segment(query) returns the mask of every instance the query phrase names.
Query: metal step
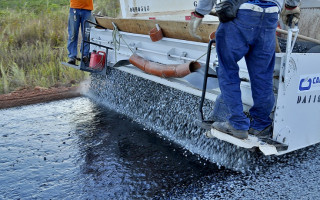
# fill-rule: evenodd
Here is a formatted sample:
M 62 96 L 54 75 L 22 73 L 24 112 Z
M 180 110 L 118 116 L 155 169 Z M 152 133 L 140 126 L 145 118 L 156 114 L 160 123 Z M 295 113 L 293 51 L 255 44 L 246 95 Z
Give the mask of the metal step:
M 240 147 L 248 149 L 258 149 L 265 155 L 279 155 L 281 151 L 286 151 L 288 148 L 288 146 L 284 144 L 278 142 L 271 139 L 261 139 L 255 136 L 251 135 L 248 136 L 248 139 L 240 139 L 228 134 L 222 132 L 212 128 L 204 134 L 209 138 L 217 138 Z
M 80 66 L 78 65 L 74 65 L 64 62 L 62 62 L 60 63 L 68 67 L 69 67 L 80 70 Z

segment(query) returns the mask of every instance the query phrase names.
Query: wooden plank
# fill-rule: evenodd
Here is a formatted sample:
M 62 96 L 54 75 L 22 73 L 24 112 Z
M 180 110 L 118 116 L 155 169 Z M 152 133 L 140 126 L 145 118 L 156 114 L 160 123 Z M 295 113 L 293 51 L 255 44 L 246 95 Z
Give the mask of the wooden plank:
M 150 30 L 155 27 L 155 24 L 159 24 L 163 32 L 164 37 L 179 39 L 193 41 L 203 42 L 207 43 L 209 40 L 209 35 L 216 30 L 218 26 L 218 22 L 210 23 L 202 23 L 199 27 L 197 34 L 203 39 L 200 40 L 196 39 L 191 36 L 188 31 L 188 22 L 178 21 L 168 21 L 154 20 L 132 19 L 123 19 L 103 17 L 97 17 L 96 15 L 96 20 L 98 24 L 108 29 L 113 30 L 112 22 L 115 23 L 120 31 L 141 34 L 149 35 Z
M 313 38 L 298 34 L 297 38 L 300 39 L 304 40 L 318 44 L 320 44 L 320 40 L 315 39 Z M 288 35 L 288 31 L 278 28 L 275 30 L 280 33 Z M 296 34 L 297 33 L 293 33 L 292 37 L 294 37 Z

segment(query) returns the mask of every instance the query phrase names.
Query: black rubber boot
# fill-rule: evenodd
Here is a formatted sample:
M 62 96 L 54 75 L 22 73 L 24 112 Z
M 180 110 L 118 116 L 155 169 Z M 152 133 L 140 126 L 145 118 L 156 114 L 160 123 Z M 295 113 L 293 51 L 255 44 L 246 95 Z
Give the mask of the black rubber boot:
M 248 131 L 246 130 L 238 130 L 232 127 L 232 125 L 228 122 L 214 122 L 212 125 L 212 127 L 219 131 L 229 134 L 237 138 L 242 139 L 247 139 L 248 137 Z
M 261 131 L 257 130 L 256 130 L 252 128 L 249 129 L 249 134 L 253 135 L 259 138 L 271 138 L 272 136 L 272 125 L 269 126 L 262 130 Z
M 69 58 L 68 62 L 67 63 L 69 64 L 76 65 L 76 59 L 74 58 Z

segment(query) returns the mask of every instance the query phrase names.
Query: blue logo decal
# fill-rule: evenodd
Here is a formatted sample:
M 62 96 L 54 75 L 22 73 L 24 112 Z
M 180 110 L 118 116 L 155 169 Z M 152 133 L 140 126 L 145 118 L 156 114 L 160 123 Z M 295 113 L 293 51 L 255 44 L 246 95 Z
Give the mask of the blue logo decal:
M 306 79 L 301 79 L 299 87 L 300 92 L 301 91 L 305 91 L 310 90 L 310 89 L 312 85 L 312 81 L 309 77 L 308 81 L 304 80 Z M 305 84 L 304 83 L 306 82 L 310 83 L 306 86 L 304 86 Z

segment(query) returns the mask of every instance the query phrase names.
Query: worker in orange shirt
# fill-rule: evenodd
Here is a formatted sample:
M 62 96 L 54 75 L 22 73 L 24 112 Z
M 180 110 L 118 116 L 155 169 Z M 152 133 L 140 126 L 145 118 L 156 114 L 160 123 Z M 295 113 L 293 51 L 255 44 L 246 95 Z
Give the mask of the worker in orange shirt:
M 84 27 L 84 24 L 86 20 L 90 19 L 91 15 L 91 11 L 93 10 L 93 0 L 70 0 L 70 7 L 68 23 L 68 47 L 67 45 L 68 51 L 68 55 L 69 59 L 67 63 L 75 65 L 76 64 L 77 50 L 78 38 L 80 25 L 81 25 L 81 29 L 82 37 L 85 37 L 88 41 L 89 37 L 89 33 L 88 32 L 87 34 L 85 30 L 89 27 Z M 85 43 L 87 44 L 81 44 L 85 46 L 84 47 L 83 52 L 82 51 L 83 58 L 82 58 L 84 62 L 88 62 L 89 60 L 88 55 L 89 57 L 89 44 Z

